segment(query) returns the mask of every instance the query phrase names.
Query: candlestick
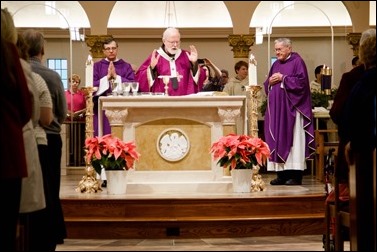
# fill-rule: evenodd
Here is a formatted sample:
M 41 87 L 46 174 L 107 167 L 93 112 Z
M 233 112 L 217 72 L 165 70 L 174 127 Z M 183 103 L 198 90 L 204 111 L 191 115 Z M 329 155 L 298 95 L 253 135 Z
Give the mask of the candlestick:
M 249 86 L 256 86 L 257 84 L 257 62 L 254 55 L 252 54 L 250 54 L 249 62 L 248 73 L 249 82 Z
M 259 108 L 258 101 L 258 93 L 262 88 L 261 86 L 255 85 L 250 85 L 246 87 L 247 99 L 247 107 L 248 125 L 249 129 L 248 130 L 248 134 L 253 137 L 258 137 L 258 106 Z M 260 191 L 264 191 L 266 188 L 265 182 L 263 181 L 262 177 L 259 173 L 259 166 L 253 166 L 253 174 L 251 179 L 252 181 L 251 189 L 253 192 Z
M 93 87 L 93 63 L 91 55 L 88 55 L 88 58 L 86 62 L 85 77 L 86 75 L 85 81 L 86 87 Z
M 86 193 L 95 193 L 102 190 L 100 185 L 98 181 L 95 177 L 95 173 L 94 169 L 90 163 L 86 159 L 85 161 L 86 165 L 85 169 L 86 175 L 83 176 L 76 189 L 77 192 Z M 86 131 L 85 129 L 86 135 L 86 139 L 94 137 L 93 136 L 94 131 L 93 126 L 93 105 L 94 107 L 93 100 L 93 92 L 97 91 L 97 87 L 87 87 L 83 89 L 86 96 Z
M 324 65 L 322 69 L 321 70 L 321 88 L 322 92 L 323 92 L 327 95 L 329 95 L 331 92 L 331 83 L 332 69 L 329 67 Z

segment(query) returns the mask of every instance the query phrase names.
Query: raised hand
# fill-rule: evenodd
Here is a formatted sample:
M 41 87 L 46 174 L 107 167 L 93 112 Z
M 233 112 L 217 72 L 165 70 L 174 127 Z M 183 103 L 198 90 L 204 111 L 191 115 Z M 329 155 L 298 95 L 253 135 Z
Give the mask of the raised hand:
M 195 63 L 197 62 L 198 57 L 198 53 L 194 45 L 190 45 L 190 53 L 186 52 L 187 55 L 190 61 L 190 62 Z
M 160 57 L 160 54 L 158 54 L 156 49 L 154 49 L 152 53 L 151 58 L 150 66 L 153 70 L 157 64 Z

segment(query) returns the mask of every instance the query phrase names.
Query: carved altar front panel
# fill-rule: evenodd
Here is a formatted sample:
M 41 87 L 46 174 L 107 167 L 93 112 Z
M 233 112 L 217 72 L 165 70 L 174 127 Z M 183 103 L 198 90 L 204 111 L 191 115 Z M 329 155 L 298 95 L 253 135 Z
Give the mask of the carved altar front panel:
M 122 132 L 117 136 L 126 141 L 135 141 L 141 156 L 139 161 L 135 165 L 136 171 L 205 171 L 213 173 L 215 177 L 224 175 L 222 169 L 213 161 L 209 151 L 212 144 L 225 134 L 232 132 L 236 133 L 235 128 L 236 121 L 240 118 L 245 122 L 246 113 L 241 113 L 245 105 L 246 96 L 211 96 L 207 97 L 197 96 L 183 96 L 179 97 L 159 96 L 131 96 L 127 97 L 119 96 L 109 96 L 99 98 L 99 110 L 104 109 L 111 125 L 113 133 Z M 169 137 L 181 137 L 170 154 L 166 154 L 168 158 L 161 154 L 161 148 L 165 151 L 166 147 L 161 147 Z M 163 136 L 164 132 L 173 128 L 171 135 Z M 247 128 L 245 123 L 241 133 L 245 133 Z M 168 142 L 168 146 L 173 148 L 173 143 Z M 99 133 L 102 134 L 102 127 L 99 127 Z M 101 112 L 98 120 L 102 121 Z

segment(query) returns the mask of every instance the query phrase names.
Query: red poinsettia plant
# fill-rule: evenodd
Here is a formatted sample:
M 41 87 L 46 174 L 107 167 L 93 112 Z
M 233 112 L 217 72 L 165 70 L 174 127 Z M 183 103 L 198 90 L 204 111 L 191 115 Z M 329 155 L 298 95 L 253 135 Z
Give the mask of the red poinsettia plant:
M 270 155 L 270 150 L 268 145 L 262 139 L 255 137 L 251 137 L 247 135 L 243 135 L 229 134 L 229 135 L 221 137 L 218 141 L 212 144 L 210 152 L 213 154 L 213 159 L 218 161 L 217 163 L 221 166 L 225 168 L 234 169 L 252 169 L 256 165 L 264 166 L 266 164 L 267 160 Z
M 129 142 L 124 142 L 118 138 L 109 134 L 100 137 L 98 136 L 94 137 L 85 139 L 85 153 L 86 151 L 85 159 L 87 164 L 92 164 L 97 173 L 101 173 L 102 166 L 107 170 L 128 170 L 133 168 L 134 162 L 139 160 L 140 154 L 137 152 L 135 143 L 133 141 Z

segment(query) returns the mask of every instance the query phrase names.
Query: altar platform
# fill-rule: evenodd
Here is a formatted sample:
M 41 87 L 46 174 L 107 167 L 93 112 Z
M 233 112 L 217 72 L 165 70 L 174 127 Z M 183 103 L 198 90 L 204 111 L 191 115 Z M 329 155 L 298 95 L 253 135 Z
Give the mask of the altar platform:
M 85 172 L 84 168 L 77 170 L 73 173 L 69 171 L 62 177 L 61 200 L 69 239 L 129 239 L 206 238 L 306 235 L 316 235 L 324 233 L 325 199 L 325 187 L 312 176 L 306 175 L 301 186 L 270 186 L 269 182 L 277 174 L 264 174 L 263 178 L 267 186 L 264 192 L 234 193 L 229 171 L 218 166 L 209 153 L 210 146 L 222 136 L 230 133 L 247 134 L 246 96 L 191 96 L 179 97 L 149 96 L 107 97 L 99 98 L 99 112 L 104 111 L 110 122 L 112 133 L 125 141 L 135 141 L 141 156 L 140 160 L 135 164 L 135 171 L 130 173 L 127 185 L 127 193 L 122 195 L 108 195 L 106 189 L 96 193 L 82 193 L 76 189 Z M 251 120 L 251 131 L 257 130 Z M 99 123 L 103 119 L 99 115 Z M 102 130 L 100 126 L 99 131 L 101 136 Z M 175 147 L 170 149 L 165 146 Z
M 154 179 L 152 184 L 146 175 L 145 183 L 129 181 L 126 195 L 108 195 L 106 188 L 96 193 L 82 193 L 75 190 L 84 173 L 76 170 L 74 174 L 62 175 L 61 198 L 69 239 L 131 239 L 135 238 L 152 239 L 175 238 L 209 238 L 232 237 L 307 235 L 314 235 L 323 234 L 325 210 L 324 206 L 325 196 L 324 185 L 310 175 L 305 175 L 301 186 L 269 186 L 269 181 L 275 177 L 274 173 L 261 174 L 267 186 L 264 192 L 233 193 L 231 182 L 227 177 L 221 181 L 209 182 L 205 180 L 193 182 L 173 181 L 160 183 Z

